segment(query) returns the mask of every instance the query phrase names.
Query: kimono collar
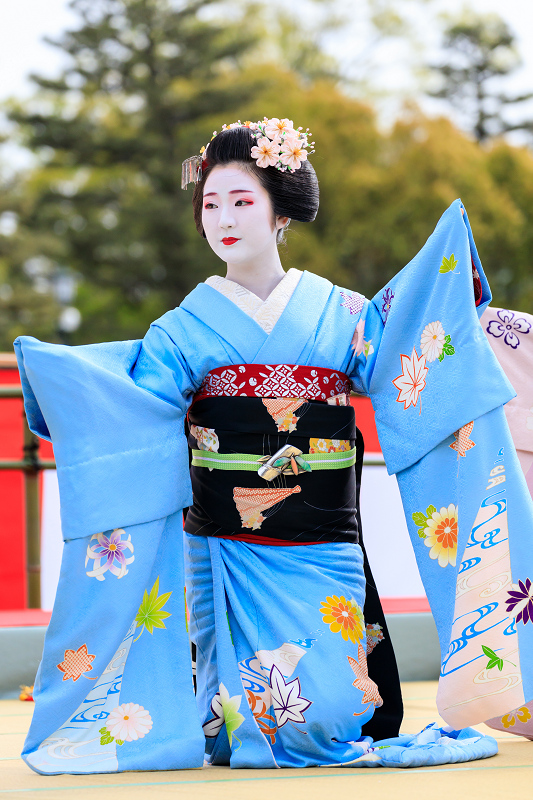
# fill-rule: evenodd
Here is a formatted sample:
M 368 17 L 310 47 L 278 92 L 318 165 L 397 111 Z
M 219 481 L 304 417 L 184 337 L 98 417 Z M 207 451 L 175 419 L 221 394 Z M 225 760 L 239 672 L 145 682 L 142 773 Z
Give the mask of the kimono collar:
M 212 329 L 236 351 L 242 359 L 242 363 L 298 363 L 298 359 L 305 345 L 317 326 L 332 288 L 331 282 L 304 270 L 296 288 L 271 333 L 267 334 L 259 324 L 233 302 L 218 291 L 205 283 L 200 284 L 182 301 L 181 308 L 190 313 Z
M 255 294 L 232 280 L 218 276 L 211 277 L 206 280 L 206 284 L 212 287 L 231 300 L 243 311 L 255 320 L 266 333 L 271 333 L 279 319 L 291 297 L 303 273 L 299 270 L 291 268 L 278 283 L 265 300 L 263 300 Z

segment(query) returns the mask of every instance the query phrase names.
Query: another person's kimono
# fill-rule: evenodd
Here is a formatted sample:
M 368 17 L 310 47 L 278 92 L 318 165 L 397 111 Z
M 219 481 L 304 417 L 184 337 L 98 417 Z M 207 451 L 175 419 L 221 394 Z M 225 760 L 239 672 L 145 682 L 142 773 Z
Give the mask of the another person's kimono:
M 517 394 L 505 407 L 505 413 L 518 457 L 529 491 L 533 496 L 533 316 L 512 310 L 489 307 L 484 312 L 480 320 L 488 341 Z M 533 703 L 531 700 L 489 721 L 490 726 L 500 730 L 504 730 L 533 739 Z M 514 612 L 518 621 L 524 624 L 533 623 L 533 591 L 529 572 L 518 576 L 518 584 L 512 587 L 509 597 L 509 605 Z
M 488 343 L 478 318 L 491 298 L 461 202 L 453 203 L 420 253 L 371 301 L 309 273 L 291 270 L 265 303 L 229 281 L 211 278 L 152 326 L 143 340 L 66 348 L 23 337 L 16 342 L 30 428 L 55 444 L 65 548 L 58 592 L 35 689 L 36 709 L 22 757 L 41 773 L 83 773 L 200 767 L 205 762 L 255 768 L 327 765 L 411 765 L 444 763 L 494 755 L 497 743 L 468 726 L 508 713 L 533 699 L 533 618 L 529 576 L 533 571 L 533 508 L 502 407 L 515 395 Z M 365 568 L 358 521 L 356 429 L 348 394 L 351 388 L 372 398 L 381 445 L 389 472 L 397 475 L 415 553 L 439 633 L 443 660 L 437 706 L 448 728 L 433 727 L 416 736 L 395 737 L 401 716 L 394 662 L 389 650 L 390 675 L 377 665 L 390 644 L 375 589 L 365 607 Z M 191 668 L 189 642 L 196 644 L 196 693 Z M 374 744 L 366 733 L 382 736 L 388 725 L 393 737 Z M 373 714 L 383 724 L 371 730 Z

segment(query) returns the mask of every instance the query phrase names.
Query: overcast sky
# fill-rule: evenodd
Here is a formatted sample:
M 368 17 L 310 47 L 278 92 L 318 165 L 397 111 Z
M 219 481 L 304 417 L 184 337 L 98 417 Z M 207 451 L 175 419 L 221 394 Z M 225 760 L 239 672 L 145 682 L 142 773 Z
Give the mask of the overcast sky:
M 69 9 L 67 0 L 0 0 L 0 100 L 11 96 L 20 97 L 28 96 L 33 90 L 27 76 L 33 71 L 52 76 L 57 73 L 62 62 L 62 54 L 42 41 L 45 35 L 56 36 L 77 19 Z M 525 63 L 523 68 L 512 79 L 510 88 L 517 91 L 533 89 L 533 1 L 525 0 L 470 0 L 470 5 L 483 12 L 495 11 L 505 18 L 517 36 L 518 45 Z M 445 11 L 459 10 L 464 4 L 461 0 L 433 0 L 431 7 L 439 7 Z M 401 70 L 396 69 L 394 51 L 391 47 L 390 83 L 403 81 Z M 335 52 L 349 55 L 350 41 L 342 41 L 342 31 Z M 435 32 L 428 27 L 426 40 L 430 43 L 435 40 Z M 347 12 L 356 6 L 357 0 L 346 0 Z M 387 53 L 382 58 L 387 62 Z

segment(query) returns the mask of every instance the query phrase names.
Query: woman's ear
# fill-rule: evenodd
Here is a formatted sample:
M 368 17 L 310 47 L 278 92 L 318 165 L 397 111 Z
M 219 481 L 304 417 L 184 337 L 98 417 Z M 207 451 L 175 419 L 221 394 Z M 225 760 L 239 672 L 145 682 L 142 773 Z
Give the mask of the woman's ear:
M 286 216 L 280 217 L 282 216 L 277 216 L 276 219 L 276 228 L 279 230 L 286 227 L 290 221 L 290 218 Z

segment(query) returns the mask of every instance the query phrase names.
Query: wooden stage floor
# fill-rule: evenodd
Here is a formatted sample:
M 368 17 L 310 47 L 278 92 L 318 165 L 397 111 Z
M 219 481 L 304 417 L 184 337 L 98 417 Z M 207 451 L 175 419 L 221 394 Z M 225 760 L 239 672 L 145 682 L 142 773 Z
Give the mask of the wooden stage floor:
M 69 796 L 81 800 L 129 800 L 171 797 L 175 800 L 242 800 L 251 796 L 256 800 L 330 800 L 357 800 L 362 797 L 371 800 L 461 800 L 528 800 L 533 797 L 533 742 L 509 734 L 490 731 L 482 725 L 477 726 L 480 731 L 492 733 L 499 741 L 500 753 L 493 758 L 468 764 L 408 770 L 379 769 L 359 769 L 232 770 L 216 767 L 198 770 L 159 772 L 135 772 L 101 775 L 77 776 L 40 776 L 32 772 L 18 757 L 33 710 L 33 704 L 4 699 L 0 704 L 0 800 L 19 798 L 54 800 Z M 438 718 L 435 705 L 436 682 L 412 682 L 403 684 L 406 711 L 403 730 L 407 732 L 417 731 Z

